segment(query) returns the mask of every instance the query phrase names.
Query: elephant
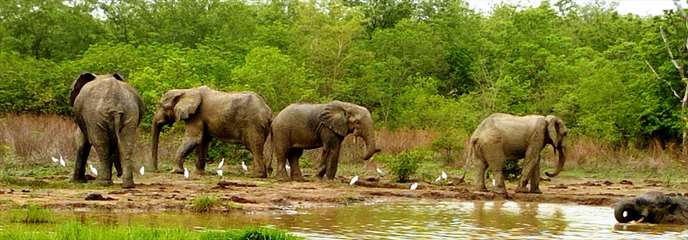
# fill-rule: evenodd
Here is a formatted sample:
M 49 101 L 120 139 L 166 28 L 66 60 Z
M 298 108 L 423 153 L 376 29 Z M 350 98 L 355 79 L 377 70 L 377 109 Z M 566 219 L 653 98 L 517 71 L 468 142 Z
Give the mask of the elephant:
M 518 185 L 515 191 L 519 193 L 542 193 L 539 189 L 540 173 L 540 152 L 547 144 L 552 145 L 556 155 L 558 152 L 558 161 L 554 173 L 544 172 L 548 177 L 555 177 L 560 173 L 565 163 L 566 148 L 564 143 L 568 130 L 561 119 L 552 115 L 545 116 L 537 115 L 517 116 L 501 113 L 494 113 L 483 120 L 472 134 L 466 147 L 466 162 L 475 161 L 478 166 L 476 191 L 487 191 L 485 184 L 485 173 L 488 166 L 492 169 L 495 179 L 494 192 L 500 194 L 506 194 L 503 171 L 506 161 L 516 161 L 520 159 L 524 159 L 522 171 Z M 530 182 L 530 189 L 525 188 Z
M 77 153 L 72 180 L 76 182 L 87 182 L 85 172 L 86 164 L 92 145 L 100 158 L 96 168 L 100 174 L 96 175 L 96 182 L 103 185 L 112 185 L 112 167 L 114 163 L 118 178 L 122 176 L 122 188 L 135 188 L 133 177 L 134 168 L 132 154 L 137 138 L 137 130 L 145 110 L 142 99 L 136 90 L 132 87 L 118 74 L 100 75 L 84 72 L 73 82 L 69 100 L 73 109 L 75 121 L 78 126 L 77 137 Z
M 317 175 L 320 179 L 324 176 L 328 179 L 334 179 L 337 169 L 340 148 L 343 140 L 347 135 L 352 134 L 356 137 L 361 137 L 367 146 L 363 159 L 367 160 L 381 150 L 376 148 L 373 122 L 370 112 L 364 107 L 352 103 L 337 101 L 333 101 L 325 104 L 292 104 L 283 109 L 274 119 L 272 125 L 272 142 L 273 154 L 277 161 L 276 177 L 283 180 L 290 180 L 304 181 L 303 176 L 299 167 L 298 160 L 303 153 L 304 149 L 311 149 L 323 147 L 320 163 L 317 167 Z M 291 168 L 289 177 L 286 172 L 286 166 L 287 158 Z
M 649 192 L 633 198 L 625 199 L 618 202 L 614 205 L 614 216 L 619 223 L 627 223 L 632 221 L 657 224 L 688 224 L 688 199 L 680 196 L 672 196 L 664 194 L 660 192 Z
M 270 131 L 270 126 L 272 119 L 272 110 L 261 96 L 253 92 L 224 92 L 215 90 L 205 86 L 188 89 L 175 89 L 167 91 L 161 98 L 156 111 L 152 119 L 152 168 L 157 171 L 158 165 L 158 145 L 160 132 L 165 125 L 171 125 L 177 121 L 185 121 L 185 134 L 183 142 L 176 152 L 174 173 L 184 173 L 184 158 L 195 148 L 197 153 L 196 168 L 196 173 L 203 174 L 210 142 L 213 137 L 232 143 L 239 143 L 244 145 L 252 154 L 253 161 L 252 166 L 252 177 L 267 178 L 267 167 L 264 161 L 263 148 Z

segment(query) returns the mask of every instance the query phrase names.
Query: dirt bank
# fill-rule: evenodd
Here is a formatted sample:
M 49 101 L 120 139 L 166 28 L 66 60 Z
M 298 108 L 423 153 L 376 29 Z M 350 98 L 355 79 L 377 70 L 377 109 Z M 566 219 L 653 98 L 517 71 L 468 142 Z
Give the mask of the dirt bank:
M 96 210 L 105 211 L 159 212 L 164 211 L 192 211 L 192 199 L 201 196 L 214 196 L 219 200 L 212 211 L 275 212 L 295 209 L 344 205 L 354 203 L 376 203 L 423 200 L 451 201 L 472 200 L 495 200 L 504 198 L 490 193 L 473 192 L 470 185 L 462 184 L 454 184 L 451 178 L 446 184 L 436 185 L 421 182 L 417 190 L 408 190 L 409 184 L 400 184 L 363 178 L 354 186 L 349 186 L 349 178 L 341 177 L 334 181 L 280 182 L 270 179 L 253 179 L 240 177 L 222 178 L 215 176 L 196 176 L 185 180 L 183 176 L 164 173 L 157 173 L 138 179 L 136 189 L 120 189 L 118 185 L 110 187 L 101 187 L 90 184 L 67 184 L 65 188 L 32 188 L 12 186 L 0 186 L 0 207 L 5 209 L 30 204 L 36 204 L 52 209 L 86 211 Z M 573 203 L 589 205 L 610 205 L 620 198 L 650 191 L 658 191 L 681 194 L 688 193 L 685 186 L 668 186 L 660 182 L 651 181 L 635 182 L 614 182 L 602 180 L 582 179 L 555 179 L 541 182 L 542 194 L 513 194 L 514 184 L 508 185 L 511 200 L 521 201 L 561 203 Z M 35 179 L 41 181 L 68 181 L 65 179 Z

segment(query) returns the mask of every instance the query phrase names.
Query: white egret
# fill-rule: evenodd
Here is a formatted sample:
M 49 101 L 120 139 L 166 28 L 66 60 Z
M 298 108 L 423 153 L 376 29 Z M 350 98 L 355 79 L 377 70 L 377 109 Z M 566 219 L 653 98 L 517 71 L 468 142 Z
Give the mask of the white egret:
M 410 190 L 416 190 L 418 186 L 418 183 L 414 183 L 410 186 Z
M 142 166 L 141 167 L 139 170 L 140 175 L 143 176 L 145 173 L 145 168 L 146 167 Z
M 189 172 L 187 168 L 185 166 L 184 171 L 184 177 L 188 179 L 189 177 Z
M 244 172 L 247 172 L 248 171 L 248 167 L 246 166 L 244 161 L 241 162 L 241 167 Z
M 66 161 L 60 153 L 60 155 L 59 164 L 64 167 L 66 166 Z
M 353 185 L 358 181 L 359 177 L 357 174 L 356 176 L 352 177 L 351 182 L 350 180 L 350 185 Z
M 91 164 L 89 166 L 91 172 L 96 176 L 98 175 L 98 172 L 96 168 Z
M 219 177 L 220 175 L 222 178 L 223 174 L 223 170 L 221 169 L 220 169 L 216 170 L 216 171 Z
M 223 157 L 222 159 L 219 163 L 217 168 L 220 169 L 222 169 L 224 164 L 225 159 Z

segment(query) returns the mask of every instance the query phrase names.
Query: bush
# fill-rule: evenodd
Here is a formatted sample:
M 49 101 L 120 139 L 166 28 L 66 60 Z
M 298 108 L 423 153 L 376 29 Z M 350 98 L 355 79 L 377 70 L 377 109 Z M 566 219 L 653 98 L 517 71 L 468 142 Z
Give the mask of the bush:
M 393 174 L 397 177 L 397 182 L 407 182 L 410 176 L 416 173 L 420 166 L 421 162 L 425 161 L 430 160 L 432 152 L 429 151 L 414 150 L 410 151 L 403 152 L 395 156 L 384 155 L 380 156 L 381 160 L 385 163 L 386 168 Z
M 198 196 L 192 200 L 192 210 L 195 212 L 203 213 L 208 212 L 214 207 L 218 205 L 219 205 L 219 199 L 215 197 L 211 196 Z

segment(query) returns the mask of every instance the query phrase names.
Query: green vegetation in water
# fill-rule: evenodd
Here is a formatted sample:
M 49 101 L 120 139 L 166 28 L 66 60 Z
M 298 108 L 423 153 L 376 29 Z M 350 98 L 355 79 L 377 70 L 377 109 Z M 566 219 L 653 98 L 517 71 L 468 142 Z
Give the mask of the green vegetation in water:
M 77 240 L 97 239 L 102 240 L 126 240 L 130 239 L 143 240 L 151 239 L 160 240 L 172 239 L 201 240 L 229 239 L 246 240 L 266 240 L 301 239 L 281 230 L 257 227 L 252 227 L 240 229 L 204 231 L 196 231 L 180 228 L 159 228 L 140 226 L 104 226 L 100 225 L 84 224 L 76 222 L 71 222 L 54 226 L 54 228 L 37 228 L 30 225 L 12 225 L 3 229 L 0 233 L 0 239 L 26 239 L 33 240 L 54 239 Z
M 203 213 L 211 211 L 213 207 L 216 207 L 220 205 L 220 202 L 218 198 L 213 196 L 196 196 L 192 201 L 192 210 L 195 212 Z
M 54 217 L 52 212 L 48 209 L 35 205 L 30 205 L 23 209 L 13 209 L 8 211 L 8 215 L 11 222 L 17 223 L 36 224 L 50 223 L 54 222 Z

